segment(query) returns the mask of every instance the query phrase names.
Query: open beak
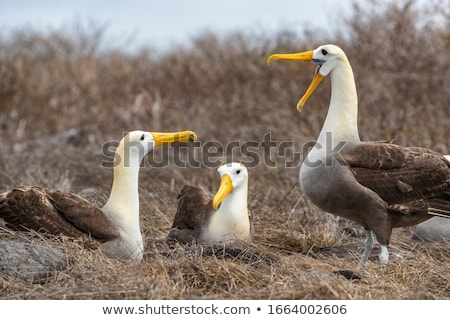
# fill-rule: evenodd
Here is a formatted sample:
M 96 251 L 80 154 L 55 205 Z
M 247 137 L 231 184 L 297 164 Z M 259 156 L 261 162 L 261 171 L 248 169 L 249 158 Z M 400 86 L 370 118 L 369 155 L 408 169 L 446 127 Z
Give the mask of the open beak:
M 300 61 L 311 62 L 313 61 L 313 51 L 308 51 L 304 52 L 289 54 L 273 54 L 268 57 L 267 62 L 268 66 L 273 60 Z M 324 77 L 319 71 L 320 65 L 316 70 L 314 77 L 309 87 L 306 92 L 303 96 L 299 101 L 297 105 L 297 110 L 300 112 L 308 99 L 323 79 Z
M 221 182 L 218 190 L 214 197 L 212 202 L 212 206 L 215 211 L 223 200 L 233 189 L 231 177 L 227 174 L 224 174 L 221 179 Z
M 197 141 L 197 134 L 191 131 L 182 131 L 180 132 L 173 132 L 169 133 L 159 132 L 150 132 L 155 142 L 155 147 L 158 147 L 169 143 L 182 142 Z

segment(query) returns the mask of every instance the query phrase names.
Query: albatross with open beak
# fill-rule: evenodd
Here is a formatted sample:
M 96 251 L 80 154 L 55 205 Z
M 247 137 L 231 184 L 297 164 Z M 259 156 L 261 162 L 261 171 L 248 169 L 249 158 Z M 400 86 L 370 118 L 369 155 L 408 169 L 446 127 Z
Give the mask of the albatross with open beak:
M 172 227 L 167 236 L 168 243 L 189 243 L 193 241 L 208 242 L 242 240 L 252 242 L 253 231 L 252 220 L 247 208 L 248 188 L 248 172 L 245 166 L 239 163 L 227 163 L 218 168 L 221 179 L 219 189 L 213 197 L 201 187 L 187 185 L 183 187 L 179 196 L 179 203 Z
M 0 194 L 0 216 L 5 222 L 7 227 L 18 230 L 32 229 L 53 234 L 61 234 L 72 237 L 83 237 L 88 236 L 98 240 L 101 250 L 106 256 L 123 260 L 129 260 L 141 261 L 143 257 L 143 242 L 139 220 L 139 209 L 138 178 L 140 165 L 145 155 L 156 147 L 167 143 L 187 141 L 194 141 L 198 138 L 193 131 L 187 131 L 172 133 L 165 133 L 137 131 L 132 131 L 124 136 L 116 149 L 114 161 L 114 177 L 109 199 L 101 209 L 96 207 L 85 199 L 75 194 L 61 191 L 51 191 L 35 186 L 20 186 Z
M 299 176 L 301 188 L 306 196 L 316 205 L 326 211 L 352 220 L 362 225 L 366 231 L 365 249 L 358 267 L 362 269 L 373 247 L 372 231 L 381 245 L 380 264 L 387 265 L 389 256 L 387 248 L 393 228 L 418 224 L 434 216 L 450 217 L 450 162 L 444 156 L 424 148 L 399 146 L 388 142 L 364 142 L 360 141 L 357 123 L 358 102 L 356 88 L 352 68 L 343 50 L 334 45 L 323 45 L 312 51 L 290 54 L 273 54 L 267 59 L 268 64 L 273 60 L 294 60 L 312 62 L 318 66 L 311 84 L 297 106 L 298 111 L 301 111 L 305 103 L 324 77 L 330 75 L 331 85 L 331 98 L 327 117 L 314 147 L 308 154 L 301 167 Z

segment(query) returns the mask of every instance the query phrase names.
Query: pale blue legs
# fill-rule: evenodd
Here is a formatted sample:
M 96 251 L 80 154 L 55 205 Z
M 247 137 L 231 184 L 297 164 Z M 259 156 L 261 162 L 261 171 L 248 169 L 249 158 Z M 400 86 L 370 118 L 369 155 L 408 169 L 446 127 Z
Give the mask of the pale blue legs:
M 366 230 L 365 251 L 364 249 L 363 255 L 360 261 L 358 266 L 358 270 L 361 270 L 362 268 L 365 264 L 373 247 L 373 238 L 372 233 L 370 230 Z
M 365 251 L 364 249 L 363 255 L 360 261 L 358 266 L 358 270 L 361 270 L 362 268 L 365 264 L 368 258 L 373 247 L 373 236 L 371 231 L 370 230 L 366 230 Z M 387 265 L 389 257 L 389 253 L 386 245 L 380 245 L 381 251 L 379 256 L 380 264 L 383 266 Z

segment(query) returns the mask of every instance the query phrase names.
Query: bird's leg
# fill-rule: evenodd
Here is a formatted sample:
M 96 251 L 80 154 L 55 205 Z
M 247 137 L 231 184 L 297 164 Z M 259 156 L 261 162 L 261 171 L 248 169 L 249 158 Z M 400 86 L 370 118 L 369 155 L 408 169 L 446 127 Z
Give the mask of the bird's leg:
M 386 245 L 380 245 L 381 251 L 379 257 L 380 262 L 382 266 L 383 266 L 387 265 L 389 257 L 389 253 Z
M 371 230 L 368 230 L 367 228 L 366 232 L 365 249 L 363 253 L 363 255 L 360 261 L 358 266 L 358 270 L 361 270 L 362 268 L 365 264 L 373 247 L 373 238 Z

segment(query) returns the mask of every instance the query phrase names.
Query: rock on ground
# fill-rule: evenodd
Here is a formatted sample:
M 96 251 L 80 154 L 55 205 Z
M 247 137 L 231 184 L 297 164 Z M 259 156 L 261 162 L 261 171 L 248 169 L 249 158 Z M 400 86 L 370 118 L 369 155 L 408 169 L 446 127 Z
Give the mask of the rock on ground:
M 51 247 L 35 244 L 4 240 L 0 240 L 0 275 L 9 279 L 18 279 L 29 282 L 43 282 L 53 275 L 55 270 L 60 270 L 68 266 L 73 261 L 71 256 Z

